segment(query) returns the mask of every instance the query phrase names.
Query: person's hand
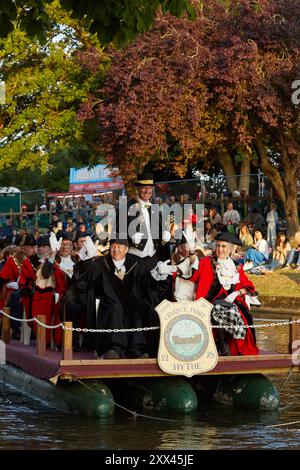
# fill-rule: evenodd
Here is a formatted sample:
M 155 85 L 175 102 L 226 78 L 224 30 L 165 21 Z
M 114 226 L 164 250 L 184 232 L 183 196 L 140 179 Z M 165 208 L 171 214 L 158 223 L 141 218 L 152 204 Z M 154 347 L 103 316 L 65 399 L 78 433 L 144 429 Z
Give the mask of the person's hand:
M 6 285 L 7 288 L 9 289 L 18 290 L 19 288 L 18 282 L 8 282 Z
M 236 297 L 238 297 L 240 295 L 240 291 L 235 291 L 233 292 L 227 296 L 224 300 L 227 302 L 232 303 L 235 301 Z
M 84 242 L 84 245 L 86 249 L 86 258 L 84 259 L 89 259 L 93 257 L 97 256 L 98 252 L 98 248 L 97 247 L 93 242 L 90 236 L 87 236 Z
M 187 230 L 185 234 L 185 235 L 187 242 L 189 251 L 194 252 L 196 248 L 196 232 L 195 232 L 192 230 Z
M 51 231 L 49 239 L 51 251 L 53 255 L 57 255 L 56 254 L 60 249 L 62 243 L 62 239 L 61 237 L 58 241 L 53 231 L 52 233 Z
M 166 261 L 159 264 L 157 268 L 159 274 L 163 275 L 164 274 L 170 275 L 177 271 L 177 266 L 175 265 L 171 265 L 169 264 L 170 260 L 166 260 Z
M 168 231 L 164 231 L 162 235 L 162 241 L 166 243 L 170 241 L 171 237 L 171 233 Z
M 135 245 L 139 245 L 142 239 L 144 234 L 140 232 L 136 232 L 132 237 L 132 241 Z

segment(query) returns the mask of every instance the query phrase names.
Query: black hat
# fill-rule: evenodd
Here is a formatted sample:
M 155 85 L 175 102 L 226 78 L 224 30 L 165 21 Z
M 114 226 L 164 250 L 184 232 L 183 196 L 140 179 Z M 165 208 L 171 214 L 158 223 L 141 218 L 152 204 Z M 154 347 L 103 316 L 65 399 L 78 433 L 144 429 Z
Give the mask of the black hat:
M 154 182 L 153 175 L 152 173 L 142 173 L 137 176 L 137 180 L 134 184 L 136 185 L 134 186 L 155 186 Z
M 219 232 L 215 237 L 215 241 L 224 241 L 230 243 L 234 245 L 242 246 L 242 241 L 235 236 L 235 235 L 228 232 Z
M 68 240 L 73 242 L 73 238 L 72 233 L 64 231 L 58 231 L 56 235 L 58 241 L 61 237 L 62 239 L 63 240 Z
M 37 244 L 37 242 L 35 238 L 32 234 L 26 234 L 22 239 L 20 243 L 20 246 L 36 246 Z
M 185 235 L 182 229 L 177 229 L 175 232 L 174 237 L 176 244 L 176 246 L 183 245 L 181 244 L 186 244 L 187 242 Z
M 84 238 L 88 235 L 87 234 L 86 232 L 83 232 L 79 230 L 77 230 L 74 238 L 74 241 L 76 241 L 80 238 Z
M 43 234 L 45 235 L 40 235 L 40 236 L 37 241 L 37 246 L 40 247 L 45 246 L 49 246 L 50 248 L 50 235 L 48 234 Z
M 114 243 L 121 244 L 127 246 L 129 246 L 129 242 L 127 238 L 120 238 L 116 237 L 110 240 L 110 246 Z

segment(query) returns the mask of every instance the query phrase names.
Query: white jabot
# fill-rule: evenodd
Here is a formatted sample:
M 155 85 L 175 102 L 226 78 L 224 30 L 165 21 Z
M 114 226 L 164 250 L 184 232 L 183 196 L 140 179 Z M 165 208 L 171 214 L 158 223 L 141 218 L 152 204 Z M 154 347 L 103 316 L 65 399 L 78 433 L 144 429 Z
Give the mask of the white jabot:
M 71 278 L 73 274 L 74 264 L 76 264 L 72 261 L 71 256 L 66 256 L 68 257 L 61 257 L 61 260 L 59 265 L 62 271 L 64 272 Z
M 122 281 L 125 275 L 126 269 L 124 264 L 125 262 L 125 258 L 121 259 L 123 260 L 117 260 L 119 261 L 113 260 L 113 264 L 114 263 L 116 269 L 114 274 L 120 278 Z
M 237 284 L 240 280 L 239 274 L 235 265 L 232 259 L 230 257 L 224 260 L 218 258 L 216 269 L 217 274 L 219 281 L 223 287 L 227 290 L 230 289 L 231 285 L 233 285 Z
M 124 267 L 125 259 L 124 257 L 122 260 L 116 260 L 112 259 L 113 262 L 117 270 L 120 270 L 123 266 L 125 271 L 125 265 Z

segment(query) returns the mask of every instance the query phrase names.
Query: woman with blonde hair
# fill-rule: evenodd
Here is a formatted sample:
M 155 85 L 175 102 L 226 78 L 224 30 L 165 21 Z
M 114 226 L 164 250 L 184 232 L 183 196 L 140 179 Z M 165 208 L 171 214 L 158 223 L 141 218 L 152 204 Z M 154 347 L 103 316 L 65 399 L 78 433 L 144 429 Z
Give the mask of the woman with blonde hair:
M 242 248 L 243 249 L 247 249 L 253 246 L 254 240 L 253 242 L 253 238 L 249 231 L 247 224 L 243 223 L 242 223 L 240 227 L 239 235 L 239 239 L 241 240 L 243 245 Z

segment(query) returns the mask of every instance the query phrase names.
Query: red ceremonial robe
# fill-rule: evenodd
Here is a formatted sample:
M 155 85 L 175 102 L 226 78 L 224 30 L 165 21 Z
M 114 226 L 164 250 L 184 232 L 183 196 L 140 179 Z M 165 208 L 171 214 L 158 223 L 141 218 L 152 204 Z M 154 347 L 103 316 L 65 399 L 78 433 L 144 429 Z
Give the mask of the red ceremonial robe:
M 5 284 L 11 282 L 15 282 L 18 280 L 20 269 L 14 257 L 13 256 L 9 256 L 6 261 L 0 273 L 0 284 L 1 294 L 0 305 L 0 309 L 2 309 L 9 303 L 10 296 L 14 289 L 8 289 Z
M 53 268 L 53 272 L 48 280 L 44 280 L 36 279 L 35 286 L 35 291 L 32 298 L 31 308 L 32 316 L 33 317 L 40 315 L 45 315 L 47 325 L 55 325 L 60 323 L 59 308 L 59 304 L 60 300 L 67 290 L 67 282 L 65 273 L 60 269 L 59 265 L 55 261 Z M 55 345 L 60 345 L 62 341 L 62 328 L 57 328 L 53 330 L 53 337 Z M 51 344 L 51 330 L 46 328 L 46 343 Z M 55 294 L 59 294 L 59 301 L 55 304 Z M 34 330 L 37 331 L 37 325 L 34 321 Z M 37 271 L 37 277 L 39 277 L 39 268 Z
M 39 259 L 36 255 L 26 258 L 22 264 L 20 272 L 19 283 L 19 287 L 20 291 L 21 299 L 25 312 L 26 318 L 32 318 L 31 305 L 31 301 L 32 295 L 34 288 L 36 276 L 36 270 L 40 263 Z M 31 326 L 31 324 L 28 325 Z
M 27 318 L 31 318 L 40 315 L 45 315 L 47 325 L 54 325 L 60 323 L 59 310 L 59 302 L 55 303 L 55 293 L 59 294 L 59 301 L 65 293 L 67 289 L 67 282 L 65 273 L 60 269 L 58 264 L 54 263 L 53 268 L 53 272 L 48 280 L 43 280 L 39 273 L 41 265 L 35 256 L 26 259 L 22 264 L 19 282 L 21 295 Z M 60 346 L 62 338 L 62 332 L 61 328 L 56 328 L 53 335 L 55 344 Z M 46 328 L 46 340 L 47 344 L 51 344 L 51 330 Z M 36 334 L 37 332 L 37 324 L 35 321 L 33 327 Z M 37 281 L 37 273 L 39 279 Z
M 218 298 L 224 298 L 229 294 L 219 282 L 213 262 L 212 257 L 205 257 L 199 260 L 199 266 L 198 270 L 194 272 L 192 276 L 189 280 L 194 282 L 197 284 L 196 289 L 195 300 L 196 300 L 202 297 L 212 303 Z M 227 341 L 231 355 L 258 355 L 259 351 L 257 347 L 251 330 L 247 327 L 245 339 L 235 339 L 231 337 L 227 337 L 226 343 Z M 240 282 L 233 286 L 233 291 L 237 291 L 243 288 L 247 290 L 250 294 L 255 292 L 255 287 L 245 274 L 241 265 L 238 269 Z M 239 305 L 248 310 L 248 308 L 243 295 L 239 295 L 234 302 L 238 309 L 245 324 L 248 325 L 247 320 Z M 220 289 L 215 290 L 218 284 L 220 285 Z

